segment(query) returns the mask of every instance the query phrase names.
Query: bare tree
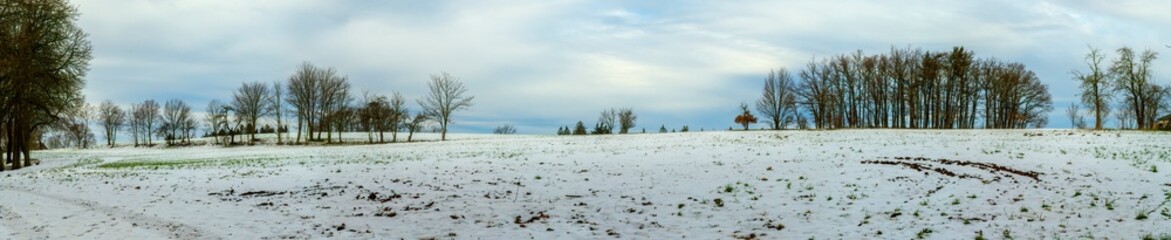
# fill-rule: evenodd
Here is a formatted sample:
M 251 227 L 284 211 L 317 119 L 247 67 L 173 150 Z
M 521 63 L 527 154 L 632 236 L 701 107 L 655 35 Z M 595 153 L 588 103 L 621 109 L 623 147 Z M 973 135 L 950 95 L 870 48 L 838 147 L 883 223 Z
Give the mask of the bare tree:
M 141 115 L 142 113 L 141 106 L 138 104 L 132 104 L 128 113 L 127 111 L 128 119 L 128 130 L 129 130 L 135 147 L 139 146 L 140 142 L 140 136 L 139 132 L 141 129 L 143 124 Z
M 1134 50 L 1128 47 L 1124 47 L 1117 50 L 1118 57 L 1113 63 L 1110 69 L 1111 74 L 1115 77 L 1115 87 L 1124 93 L 1125 100 L 1129 105 L 1128 109 L 1134 111 L 1133 117 L 1136 122 L 1135 128 L 1143 129 L 1150 128 L 1153 124 L 1150 120 L 1154 118 L 1154 113 L 1148 105 L 1157 104 L 1151 101 L 1156 100 L 1148 93 L 1154 93 L 1151 88 L 1158 86 L 1148 82 L 1151 76 L 1150 67 L 1151 62 L 1157 58 L 1157 53 L 1148 49 L 1137 56 Z
M 514 134 L 516 133 L 516 128 L 512 125 L 503 125 L 496 127 L 493 132 L 495 134 L 499 134 L 503 135 Z
M 437 121 L 442 132 L 441 140 L 446 141 L 447 126 L 452 122 L 452 113 L 456 111 L 463 110 L 471 107 L 474 96 L 464 96 L 467 90 L 459 79 L 445 72 L 431 75 L 431 80 L 428 84 L 429 90 L 429 94 L 423 99 L 417 101 L 423 109 L 422 111 L 433 118 Z
M 392 132 L 392 142 L 397 142 L 397 134 L 400 125 L 404 122 L 412 120 L 410 114 L 407 112 L 405 98 L 396 90 L 391 96 L 386 111 L 382 115 L 387 119 L 381 126 L 383 130 Z
M 188 124 L 191 120 L 190 112 L 191 108 L 186 103 L 179 99 L 173 99 L 166 102 L 164 105 L 161 124 L 158 131 L 159 136 L 163 138 L 168 145 L 174 145 L 180 141 L 187 142 L 190 140 L 184 137 Z
M 271 102 L 269 99 L 270 93 L 267 84 L 260 82 L 254 82 L 250 83 L 244 83 L 233 96 L 233 101 L 232 105 L 237 116 L 245 123 L 244 128 L 245 133 L 249 134 L 249 139 L 248 143 L 251 144 L 255 141 L 256 124 L 258 119 L 269 114 L 272 109 L 269 105 Z
M 284 107 L 284 102 L 281 100 L 284 96 L 284 92 L 282 85 L 280 81 L 274 81 L 272 85 L 272 91 L 270 96 L 268 105 L 273 110 L 270 110 L 276 121 L 276 125 L 275 132 L 277 136 L 278 144 L 284 144 L 283 139 L 283 129 L 286 129 L 282 120 Z
M 786 68 L 781 68 L 774 73 L 770 71 L 769 75 L 766 79 L 762 93 L 762 97 L 756 102 L 756 107 L 759 112 L 766 117 L 772 126 L 773 131 L 783 129 L 795 121 L 796 109 L 796 98 L 794 82 L 792 75 Z
M 221 142 L 221 138 L 227 135 L 226 131 L 229 127 L 228 114 L 229 107 L 217 99 L 213 99 L 208 104 L 205 110 L 206 114 L 205 119 L 208 131 L 210 131 L 209 135 L 213 137 L 216 144 L 227 144 L 226 140 Z
M 155 132 L 160 116 L 160 106 L 155 100 L 151 99 L 143 102 L 139 107 L 134 115 L 135 118 L 139 123 L 140 128 L 138 132 L 145 140 L 145 144 L 150 147 L 153 143 L 151 133 Z
M 86 104 L 71 111 L 62 118 L 58 123 L 58 128 L 68 134 L 71 144 L 78 148 L 88 148 L 90 143 L 93 143 L 93 134 L 89 127 L 89 121 L 93 116 L 93 112 L 90 105 Z
M 295 110 L 297 118 L 297 127 L 298 131 L 295 143 L 300 143 L 302 132 L 308 133 L 306 138 L 312 138 L 313 128 L 316 117 L 317 99 L 320 95 L 317 89 L 321 81 L 321 77 L 326 74 L 325 70 L 317 67 L 308 62 L 303 62 L 298 69 L 288 80 L 288 91 L 289 95 L 286 100 Z
M 420 112 L 413 115 L 415 116 L 405 123 L 405 127 L 408 131 L 407 143 L 412 141 L 413 133 L 421 131 L 422 129 L 426 127 L 426 123 L 430 120 L 430 115 Z M 404 111 L 404 116 L 410 116 L 408 111 Z
M 115 146 L 117 135 L 118 130 L 126 123 L 126 113 L 111 101 L 106 99 L 99 107 L 99 123 L 104 128 L 108 146 Z
M 1079 104 L 1075 103 L 1071 103 L 1067 109 L 1066 114 L 1070 119 L 1072 128 L 1082 129 L 1086 128 L 1085 120 L 1080 112 Z
M 1094 111 L 1094 118 L 1095 122 L 1094 127 L 1095 130 L 1101 130 L 1106 119 L 1111 109 L 1110 104 L 1112 97 L 1113 86 L 1109 80 L 1106 70 L 1101 66 L 1102 62 L 1105 58 L 1098 49 L 1090 47 L 1090 52 L 1086 55 L 1085 60 L 1089 68 L 1089 73 L 1082 73 L 1075 70 L 1073 72 L 1075 79 L 1079 80 L 1082 89 L 1081 96 L 1082 103 L 1086 105 L 1090 111 Z
M 593 134 L 610 134 L 612 133 L 617 121 L 617 110 L 612 108 L 601 111 L 598 121 Z
M 1135 123 L 1135 111 L 1131 110 L 1133 106 L 1127 103 L 1124 103 L 1119 105 L 1119 111 L 1115 111 L 1114 114 L 1117 119 L 1119 129 L 1132 129 L 1136 128 Z
M 78 10 L 63 0 L 44 0 L 40 1 L 0 1 L 0 36 L 0 124 L 6 133 L 5 157 L 12 161 L 11 169 L 19 169 L 32 163 L 31 151 L 40 131 L 57 123 L 63 118 L 84 105 L 82 93 L 92 49 L 89 41 L 77 22 Z
M 339 141 L 340 139 L 340 132 L 344 130 L 342 128 L 349 119 L 349 112 L 345 112 L 353 100 L 349 93 L 350 86 L 346 77 L 334 73 L 330 73 L 323 77 L 322 83 L 319 87 L 321 93 L 318 104 L 320 113 L 324 118 L 321 125 L 327 134 L 326 139 L 327 143 L 333 142 L 333 130 L 339 131 Z M 327 69 L 327 73 L 332 71 L 332 69 Z
M 618 111 L 618 119 L 620 134 L 625 134 L 629 133 L 629 129 L 631 129 L 636 126 L 637 116 L 633 112 L 632 108 L 625 108 Z
M 381 115 L 385 110 L 387 104 L 385 96 L 379 96 L 366 92 L 363 95 L 363 106 L 358 111 L 358 122 L 362 131 L 367 132 L 368 139 L 368 143 L 374 143 L 373 136 L 375 131 L 379 131 L 379 142 L 382 142 L 381 126 L 379 126 L 380 123 L 385 122 Z

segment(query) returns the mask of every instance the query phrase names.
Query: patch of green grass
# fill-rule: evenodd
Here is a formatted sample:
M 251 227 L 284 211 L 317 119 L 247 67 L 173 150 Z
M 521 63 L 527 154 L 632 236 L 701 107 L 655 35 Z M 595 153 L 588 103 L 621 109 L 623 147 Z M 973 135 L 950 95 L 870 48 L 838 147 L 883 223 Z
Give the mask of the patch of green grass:
M 96 166 L 99 168 L 112 169 L 137 168 L 150 168 L 157 169 L 161 167 L 173 167 L 187 165 L 206 164 L 208 161 L 198 160 L 180 160 L 162 161 L 140 160 L 134 161 L 120 161 L 101 164 Z
M 97 165 L 98 168 L 109 169 L 150 169 L 154 170 L 161 169 L 172 169 L 188 167 L 232 166 L 267 166 L 280 159 L 275 157 L 252 157 L 250 158 L 222 159 L 173 159 L 169 160 L 141 159 L 127 160 L 105 163 Z
M 1171 240 L 1171 234 L 1160 234 L 1159 236 L 1155 236 L 1149 233 L 1145 235 L 1140 239 L 1147 240 Z
M 924 228 L 916 234 L 917 239 L 926 239 L 932 232 L 933 234 L 933 230 L 929 228 Z

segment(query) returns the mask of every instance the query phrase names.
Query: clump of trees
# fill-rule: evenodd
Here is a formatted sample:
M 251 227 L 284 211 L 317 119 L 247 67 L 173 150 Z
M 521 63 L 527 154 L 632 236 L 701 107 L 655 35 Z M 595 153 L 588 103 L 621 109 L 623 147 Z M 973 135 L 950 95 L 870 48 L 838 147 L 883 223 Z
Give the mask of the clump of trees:
M 81 90 L 85 83 L 84 77 L 87 71 L 92 49 L 85 32 L 81 30 L 76 22 L 78 10 L 63 0 L 45 0 L 39 1 L 17 0 L 0 2 L 0 38 L 0 93 L 0 130 L 3 130 L 5 163 L 11 162 L 11 169 L 18 169 L 33 163 L 30 154 L 42 129 L 60 123 L 69 114 L 84 106 Z
M 413 115 L 408 109 L 404 97 L 398 91 L 389 96 L 366 93 L 361 101 L 355 103 L 348 80 L 332 68 L 319 67 L 307 62 L 302 64 L 287 81 L 270 84 L 259 82 L 243 83 L 232 95 L 231 101 L 210 100 L 205 109 L 206 115 L 201 121 L 206 137 L 211 137 L 214 144 L 251 144 L 261 141 L 255 135 L 259 133 L 276 133 L 278 145 L 284 143 L 283 136 L 289 129 L 284 120 L 284 112 L 293 112 L 296 120 L 297 137 L 291 143 L 300 145 L 303 141 L 342 142 L 341 132 L 362 131 L 367 132 L 368 142 L 373 143 L 375 134 L 378 142 L 386 142 L 385 133 L 390 132 L 391 142 L 397 141 L 397 132 L 404 130 L 410 132 L 406 140 L 411 141 L 414 133 L 428 127 L 430 122 L 451 123 L 452 113 L 470 107 L 473 97 L 464 95 L 467 89 L 450 74 L 445 73 L 432 76 L 431 95 L 419 101 L 422 109 Z M 106 131 L 108 145 L 114 145 L 117 132 L 125 124 L 135 146 L 154 146 L 155 137 L 164 139 L 167 145 L 189 144 L 200 124 L 191 114 L 191 106 L 176 98 L 161 106 L 152 98 L 130 106 L 129 111 L 124 112 L 110 101 L 104 102 L 97 110 L 95 117 Z M 76 122 L 90 119 L 87 111 L 70 111 L 67 115 L 71 121 L 62 121 L 53 129 L 61 129 L 61 144 L 76 142 L 88 133 L 75 131 L 88 130 L 86 122 Z M 275 120 L 276 127 L 262 121 L 267 119 Z M 516 133 L 514 128 L 504 129 L 506 133 Z M 436 132 L 445 132 L 445 123 Z M 237 142 L 236 135 L 247 136 Z
M 1117 57 L 1107 65 L 1103 62 L 1108 58 L 1098 49 L 1090 47 L 1085 59 L 1088 68 L 1087 72 L 1073 70 L 1074 79 L 1080 83 L 1081 91 L 1081 102 L 1092 114 L 1095 122 L 1094 129 L 1100 130 L 1113 108 L 1110 101 L 1115 100 L 1115 94 L 1120 94 L 1118 111 L 1114 111 L 1120 128 L 1131 128 L 1150 129 L 1155 127 L 1155 121 L 1167 107 L 1166 102 L 1171 94 L 1171 87 L 1158 85 L 1152 81 L 1151 62 L 1157 59 L 1157 53 L 1151 50 L 1145 50 L 1140 53 L 1128 47 L 1122 47 L 1116 50 Z M 1067 113 L 1074 125 L 1079 126 L 1080 111 L 1075 115 L 1074 109 L 1078 107 L 1071 105 Z
M 493 130 L 494 135 L 495 134 L 500 134 L 504 135 L 511 134 L 515 134 L 517 130 L 516 129 L 513 125 L 502 125 L 497 127 Z
M 1022 64 L 975 58 L 973 53 L 961 47 L 955 47 L 951 51 L 943 52 L 893 48 L 886 54 L 866 55 L 859 51 L 810 62 L 799 74 L 799 84 L 787 84 L 787 71 L 781 70 L 766 79 L 764 92 L 756 107 L 777 130 L 794 122 L 801 128 L 806 128 L 806 121 L 812 121 L 815 128 L 827 129 L 840 128 L 926 128 L 941 129 L 964 128 L 1019 128 L 1044 126 L 1047 122 L 1046 113 L 1052 110 L 1052 101 L 1045 85 Z M 749 118 L 749 114 L 740 114 L 735 122 L 747 128 L 754 118 Z M 794 115 L 789 115 L 790 102 L 802 109 Z M 795 94 L 793 102 L 787 99 L 790 93 Z
M 194 135 L 194 131 L 197 125 L 194 118 L 192 118 L 190 112 L 192 108 L 180 99 L 173 99 L 165 103 L 161 117 L 161 124 L 157 130 L 157 135 L 164 139 L 167 145 L 190 144 L 190 138 Z
M 621 108 L 623 109 L 610 108 L 602 111 L 594 128 L 588 132 L 583 122 L 579 121 L 572 130 L 567 126 L 560 127 L 557 132 L 558 135 L 584 135 L 591 134 L 595 135 L 608 134 L 613 134 L 616 126 L 619 129 L 618 134 L 628 134 L 630 129 L 636 127 L 637 123 L 637 117 L 632 108 Z

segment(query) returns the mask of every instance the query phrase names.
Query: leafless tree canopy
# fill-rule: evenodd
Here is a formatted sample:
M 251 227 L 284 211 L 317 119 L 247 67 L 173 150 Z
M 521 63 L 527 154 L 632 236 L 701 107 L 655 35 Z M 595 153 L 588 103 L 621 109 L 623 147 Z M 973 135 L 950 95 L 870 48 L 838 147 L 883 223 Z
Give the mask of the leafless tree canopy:
M 601 111 L 598 121 L 593 134 L 610 134 L 612 133 L 617 121 L 617 110 L 612 108 Z
M 1150 81 L 1151 76 L 1150 65 L 1157 57 L 1157 53 L 1151 50 L 1145 50 L 1140 55 L 1128 47 L 1123 47 L 1116 51 L 1118 55 L 1110 68 L 1110 72 L 1113 76 L 1115 88 L 1123 94 L 1124 100 L 1127 105 L 1126 110 L 1133 111 L 1132 115 L 1136 128 L 1152 128 L 1160 106 L 1167 94 L 1166 88 L 1155 84 Z
M 756 102 L 757 111 L 761 113 L 771 125 L 772 129 L 777 130 L 783 129 L 794 123 L 797 114 L 796 110 L 796 101 L 795 84 L 791 73 L 786 68 L 781 68 L 775 72 L 770 72 L 765 81 L 764 87 L 761 98 Z
M 801 83 L 798 89 L 798 102 L 807 111 L 816 128 L 864 128 L 871 127 L 894 128 L 975 128 L 981 116 L 984 128 L 1021 128 L 1046 125 L 1048 111 L 1052 110 L 1051 99 L 1046 87 L 1034 74 L 1019 63 L 1006 63 L 993 59 L 975 59 L 972 53 L 959 46 L 948 52 L 932 52 L 915 49 L 893 49 L 887 54 L 865 56 L 860 52 L 809 63 L 800 73 Z
M 206 114 L 205 119 L 206 129 L 211 132 L 209 135 L 214 136 L 214 142 L 217 144 L 225 144 L 228 142 L 221 139 L 228 135 L 227 131 L 230 131 L 229 113 L 230 107 L 217 99 L 213 99 L 208 104 L 205 110 Z
M 413 133 L 421 131 L 427 126 L 427 122 L 431 120 L 430 116 L 422 112 L 417 113 L 405 123 L 405 127 L 408 131 L 408 135 L 407 142 L 412 141 Z M 410 116 L 409 112 L 404 112 L 404 116 Z
M 168 145 L 174 145 L 179 142 L 189 143 L 190 135 L 189 128 L 193 128 L 194 122 L 190 113 L 192 108 L 180 99 L 172 99 L 165 103 L 162 116 L 162 121 L 157 132 L 158 136 L 164 139 Z
M 84 106 L 81 89 L 84 85 L 92 50 L 86 34 L 76 24 L 78 10 L 62 0 L 13 0 L 0 2 L 0 72 L 0 105 L 0 123 L 6 139 L 5 158 L 13 161 L 12 170 L 31 164 L 31 152 L 34 132 L 60 122 L 66 115 Z
M 90 105 L 86 104 L 74 109 L 66 114 L 59 120 L 55 122 L 56 130 L 68 136 L 68 141 L 62 146 L 71 146 L 79 148 L 88 148 L 90 144 L 94 143 L 94 137 L 92 132 L 89 127 L 89 121 L 95 116 Z
M 153 100 L 147 100 L 137 106 L 134 111 L 132 120 L 137 127 L 134 132 L 136 139 L 142 140 L 142 143 L 148 146 L 152 145 L 152 134 L 155 130 L 160 117 L 160 107 L 157 102 Z
M 618 111 L 618 120 L 619 124 L 620 134 L 625 134 L 629 133 L 629 130 L 636 126 L 637 116 L 633 112 L 632 108 L 624 108 Z
M 115 146 L 117 133 L 126 123 L 127 114 L 124 111 L 110 100 L 106 100 L 99 106 L 99 123 L 105 131 L 105 134 L 108 146 Z
M 398 91 L 394 91 L 389 100 L 387 112 L 385 112 L 384 117 L 386 117 L 386 121 L 381 125 L 380 131 L 390 131 L 392 136 L 392 142 L 397 142 L 397 133 L 400 125 L 407 121 L 411 121 L 411 117 L 406 108 L 405 98 Z
M 1075 128 L 1082 129 L 1086 128 L 1085 120 L 1081 113 L 1080 106 L 1076 103 L 1071 103 L 1067 109 L 1066 112 L 1067 117 L 1071 120 L 1071 126 Z
M 496 127 L 493 132 L 495 134 L 499 134 L 503 135 L 514 134 L 516 133 L 516 128 L 512 125 L 503 125 Z
M 235 114 L 244 122 L 244 133 L 249 134 L 249 143 L 255 142 L 256 124 L 258 119 L 268 115 L 272 109 L 269 104 L 271 103 L 269 99 L 270 95 L 270 89 L 267 84 L 260 82 L 254 82 L 250 83 L 244 83 L 233 96 L 232 106 Z
M 302 64 L 288 81 L 288 95 L 286 100 L 295 110 L 298 121 L 297 126 L 298 130 L 296 143 L 300 143 L 302 132 L 306 133 L 306 139 L 322 139 L 321 132 L 326 132 L 326 141 L 332 141 L 333 130 L 342 131 L 337 125 L 353 120 L 354 113 L 353 107 L 349 105 L 353 100 L 350 94 L 350 86 L 346 77 L 339 75 L 335 69 L 319 67 L 307 62 Z
M 274 81 L 272 87 L 272 91 L 270 96 L 268 105 L 271 109 L 270 112 L 274 117 L 276 121 L 276 129 L 275 127 L 278 143 L 279 144 L 283 144 L 283 129 L 285 129 L 282 119 L 284 115 L 284 103 L 282 100 L 284 96 L 284 90 L 280 81 Z
M 460 110 L 464 110 L 472 106 L 472 101 L 475 96 L 464 96 L 467 90 L 459 79 L 446 72 L 442 72 L 444 73 L 431 75 L 431 80 L 428 84 L 429 90 L 428 95 L 418 101 L 424 113 L 437 121 L 442 132 L 441 136 L 441 140 L 445 140 L 448 126 L 452 121 L 452 113 Z
M 327 70 L 315 66 L 310 63 L 306 62 L 301 64 L 297 71 L 288 79 L 288 98 L 285 100 L 294 108 L 298 120 L 297 125 L 298 133 L 295 141 L 300 144 L 302 132 L 307 132 L 307 138 L 311 138 L 313 131 L 312 126 L 316 123 L 317 115 L 315 109 L 317 109 L 317 98 L 321 95 L 317 90 Z
M 1081 101 L 1089 110 L 1093 112 L 1095 122 L 1094 127 L 1095 130 L 1101 130 L 1106 119 L 1110 112 L 1111 108 L 1110 102 L 1113 97 L 1113 84 L 1109 81 L 1108 77 L 1107 69 L 1103 69 L 1102 62 L 1105 58 L 1099 49 L 1090 47 L 1090 52 L 1086 55 L 1085 60 L 1090 72 L 1084 73 L 1075 70 L 1073 72 L 1075 79 L 1079 81 L 1081 86 Z

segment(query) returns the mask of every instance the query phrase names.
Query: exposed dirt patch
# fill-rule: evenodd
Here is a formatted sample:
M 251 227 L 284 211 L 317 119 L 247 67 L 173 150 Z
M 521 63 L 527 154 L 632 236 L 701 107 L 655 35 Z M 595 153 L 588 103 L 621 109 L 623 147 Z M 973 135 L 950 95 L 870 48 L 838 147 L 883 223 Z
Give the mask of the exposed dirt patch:
M 867 164 L 876 164 L 902 166 L 924 173 L 933 172 L 947 176 L 965 179 L 974 179 L 986 182 L 996 182 L 1001 180 L 1001 176 L 1011 177 L 1016 176 L 1029 178 L 1040 183 L 1039 177 L 1041 173 L 1034 171 L 1021 170 L 992 163 L 977 162 L 962 160 L 940 159 L 932 159 L 921 157 L 894 157 L 892 161 L 884 157 L 879 160 L 864 160 L 860 163 Z M 957 173 L 940 165 L 956 166 L 974 168 L 986 171 L 994 175 L 991 177 L 984 177 L 972 174 Z

